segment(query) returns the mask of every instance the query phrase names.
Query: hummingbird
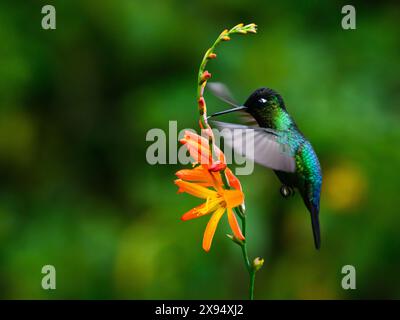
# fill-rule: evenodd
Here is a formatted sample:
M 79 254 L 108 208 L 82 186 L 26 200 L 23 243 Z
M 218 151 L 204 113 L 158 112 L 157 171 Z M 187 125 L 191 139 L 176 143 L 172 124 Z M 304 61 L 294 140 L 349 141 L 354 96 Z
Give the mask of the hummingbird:
M 246 121 L 247 125 L 236 124 L 217 121 L 210 122 L 220 129 L 227 129 L 234 133 L 236 129 L 252 129 L 254 133 L 254 148 L 252 153 L 244 154 L 243 149 L 244 139 L 242 134 L 233 134 L 234 140 L 230 142 L 233 150 L 240 150 L 244 156 L 266 167 L 273 169 L 281 184 L 280 193 L 285 198 L 295 195 L 293 190 L 297 189 L 302 198 L 304 203 L 310 214 L 315 247 L 319 250 L 321 243 L 319 218 L 322 177 L 321 167 L 317 156 L 311 144 L 300 130 L 288 111 L 281 95 L 273 89 L 263 87 L 256 90 L 250 95 L 243 105 L 237 104 L 230 93 L 229 89 L 221 83 L 209 83 L 208 87 L 213 94 L 234 108 L 211 114 L 210 118 L 233 112 L 240 112 Z

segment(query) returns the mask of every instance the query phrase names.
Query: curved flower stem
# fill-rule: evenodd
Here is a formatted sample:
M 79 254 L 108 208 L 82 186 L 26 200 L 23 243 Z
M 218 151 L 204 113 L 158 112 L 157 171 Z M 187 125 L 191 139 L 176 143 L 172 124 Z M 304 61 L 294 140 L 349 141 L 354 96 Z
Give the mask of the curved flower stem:
M 199 124 L 202 129 L 206 130 L 208 137 L 210 148 L 210 159 L 211 161 L 215 153 L 213 152 L 214 146 L 214 137 L 210 126 L 207 119 L 207 111 L 206 102 L 204 98 L 204 90 L 211 75 L 206 69 L 208 61 L 217 57 L 215 50 L 218 45 L 222 42 L 230 40 L 230 36 L 234 34 L 239 34 L 256 33 L 256 25 L 253 23 L 246 25 L 241 23 L 228 30 L 228 28 L 222 32 L 214 42 L 212 46 L 206 51 L 201 62 L 198 73 L 197 92 L 197 99 L 199 114 L 200 115 Z M 263 261 L 262 259 L 258 260 L 260 264 L 255 263 L 256 259 L 252 264 L 248 256 L 246 240 L 241 241 L 236 239 L 232 235 L 231 239 L 241 246 L 244 261 L 250 277 L 249 297 L 252 301 L 254 297 L 254 290 L 255 274 L 259 268 L 261 268 Z M 234 209 L 236 214 L 241 218 L 242 226 L 242 232 L 245 238 L 246 236 L 246 216 L 243 208 L 236 207 Z M 221 176 L 226 190 L 231 188 L 225 173 L 225 169 L 221 169 Z
M 222 42 L 229 41 L 232 34 L 239 34 L 256 33 L 256 28 L 257 26 L 253 23 L 246 25 L 240 23 L 229 30 L 225 29 L 218 37 L 214 42 L 212 46 L 208 49 L 204 55 L 200 65 L 198 73 L 197 90 L 197 98 L 198 108 L 200 116 L 199 123 L 201 129 L 205 129 L 209 137 L 210 145 L 210 159 L 211 161 L 215 153 L 213 152 L 214 146 L 214 139 L 212 131 L 207 119 L 207 111 L 206 102 L 204 98 L 204 90 L 206 86 L 207 82 L 211 77 L 211 74 L 205 69 L 209 60 L 211 59 L 215 59 L 217 56 L 215 52 L 216 47 Z M 223 180 L 225 188 L 230 189 L 230 186 L 226 177 L 224 168 L 221 173 Z
M 207 64 L 210 59 L 215 59 L 217 56 L 215 52 L 216 47 L 222 42 L 229 41 L 232 34 L 239 34 L 256 33 L 256 26 L 254 23 L 246 25 L 241 23 L 235 26 L 229 30 L 225 29 L 218 37 L 210 48 L 206 52 L 203 57 L 202 61 L 199 68 L 198 74 L 197 95 L 197 99 L 200 116 L 200 125 L 202 129 L 210 129 L 207 119 L 207 113 L 206 104 L 203 96 L 205 87 L 209 78 L 211 78 L 211 74 L 205 69 Z

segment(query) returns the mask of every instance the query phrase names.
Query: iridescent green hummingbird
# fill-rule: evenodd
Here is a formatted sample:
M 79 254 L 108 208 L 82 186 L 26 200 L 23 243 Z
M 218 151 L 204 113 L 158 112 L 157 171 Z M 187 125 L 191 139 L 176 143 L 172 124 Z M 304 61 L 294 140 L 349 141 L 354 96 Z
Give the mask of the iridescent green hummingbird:
M 239 112 L 247 118 L 248 125 L 242 125 L 215 121 L 211 122 L 218 128 L 230 130 L 234 133 L 238 129 L 253 129 L 254 147 L 251 153 L 241 151 L 246 143 L 243 134 L 233 134 L 233 141 L 230 146 L 235 150 L 240 150 L 243 155 L 266 167 L 273 169 L 282 184 L 280 191 L 283 197 L 288 197 L 294 194 L 294 187 L 298 190 L 311 216 L 311 221 L 315 246 L 318 250 L 321 246 L 319 220 L 320 196 L 322 181 L 322 173 L 318 158 L 311 144 L 302 133 L 287 110 L 281 95 L 269 88 L 261 88 L 256 90 L 251 94 L 243 105 L 239 105 L 235 102 L 226 86 L 220 83 L 209 83 L 208 88 L 218 97 L 235 108 L 215 113 L 211 117 L 233 112 Z

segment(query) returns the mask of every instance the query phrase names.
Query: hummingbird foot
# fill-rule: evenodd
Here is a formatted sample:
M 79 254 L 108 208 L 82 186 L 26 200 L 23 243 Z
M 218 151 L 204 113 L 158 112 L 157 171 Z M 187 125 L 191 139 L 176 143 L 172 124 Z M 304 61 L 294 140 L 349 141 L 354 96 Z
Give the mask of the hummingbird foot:
M 280 189 L 280 191 L 281 195 L 285 198 L 287 198 L 291 196 L 294 196 L 295 192 L 293 188 L 285 185 L 282 185 Z

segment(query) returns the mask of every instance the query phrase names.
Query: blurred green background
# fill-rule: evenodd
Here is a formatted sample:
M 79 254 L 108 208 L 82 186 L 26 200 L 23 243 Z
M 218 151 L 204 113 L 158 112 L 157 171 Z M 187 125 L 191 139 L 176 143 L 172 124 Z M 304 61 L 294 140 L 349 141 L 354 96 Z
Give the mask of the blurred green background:
M 268 86 L 279 91 L 299 126 L 313 144 L 322 164 L 324 179 L 321 202 L 322 248 L 318 253 L 314 248 L 308 213 L 299 197 L 287 200 L 280 197 L 278 180 L 270 170 L 258 166 L 253 175 L 241 177 L 247 201 L 249 250 L 252 257 L 263 256 L 266 266 L 257 274 L 255 295 L 259 299 L 317 299 L 400 298 L 399 177 L 400 151 L 399 102 L 400 98 L 399 29 L 400 5 L 394 1 L 372 6 L 372 1 L 352 1 L 357 11 L 357 30 L 341 29 L 341 7 L 348 2 L 292 1 L 122 1 L 1 1 L 0 6 L 0 229 L 0 298 L 171 299 L 247 299 L 248 278 L 239 249 L 225 237 L 229 229 L 225 217 L 217 230 L 211 251 L 207 254 L 201 250 L 201 241 L 207 218 L 186 222 L 179 221 L 182 214 L 200 202 L 190 196 L 177 194 L 173 175 L 182 165 L 149 165 L 146 161 L 146 132 L 152 128 L 168 129 L 168 120 L 178 120 L 179 129 L 198 127 L 195 97 L 196 75 L 202 55 L 222 30 L 241 22 L 259 24 L 259 34 L 244 37 L 238 36 L 218 48 L 218 59 L 208 65 L 214 80 L 229 83 L 239 101 L 244 101 L 256 87 Z M 41 9 L 44 4 L 53 4 L 57 11 L 57 29 L 49 32 L 41 28 Z M 47 264 L 55 265 L 57 272 L 57 290 L 44 291 L 41 287 L 41 267 Z M 341 289 L 341 267 L 347 264 L 355 265 L 357 273 L 357 290 Z M 209 99 L 209 112 L 218 111 L 225 107 Z

